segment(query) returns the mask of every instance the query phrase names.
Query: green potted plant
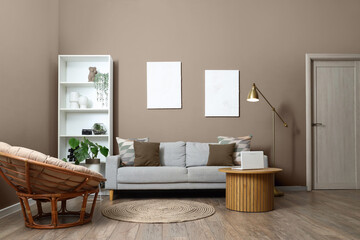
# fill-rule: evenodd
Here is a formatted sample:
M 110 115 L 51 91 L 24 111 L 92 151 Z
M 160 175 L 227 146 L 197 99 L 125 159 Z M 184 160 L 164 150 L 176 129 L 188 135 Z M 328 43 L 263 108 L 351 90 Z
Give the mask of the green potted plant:
M 99 152 L 105 157 L 107 157 L 109 152 L 109 150 L 107 147 L 99 145 L 99 144 L 91 142 L 91 141 L 85 138 L 81 141 L 75 138 L 71 138 L 70 140 L 69 138 L 69 144 L 72 149 L 74 149 L 75 163 L 77 165 L 79 165 L 82 161 L 86 160 L 85 165 L 89 168 L 96 171 L 100 172 L 100 159 L 96 156 L 98 156 Z
M 94 78 L 94 86 L 97 92 L 97 101 L 102 104 L 102 107 L 107 107 L 108 105 L 108 96 L 109 78 L 109 74 L 107 73 L 102 73 L 99 71 L 97 71 L 97 73 Z
M 92 128 L 92 130 L 95 136 L 96 135 L 102 135 L 106 134 L 107 130 L 104 124 L 102 123 L 95 123 Z

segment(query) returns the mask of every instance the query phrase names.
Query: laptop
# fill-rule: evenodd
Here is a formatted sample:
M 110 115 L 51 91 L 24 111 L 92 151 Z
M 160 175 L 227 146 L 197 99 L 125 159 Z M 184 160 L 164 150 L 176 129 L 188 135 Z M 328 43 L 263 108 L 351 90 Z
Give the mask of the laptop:
M 260 169 L 265 168 L 264 155 L 263 151 L 244 151 L 240 153 L 241 161 L 241 165 L 236 167 L 231 168 L 233 169 L 238 169 L 242 170 L 249 169 Z

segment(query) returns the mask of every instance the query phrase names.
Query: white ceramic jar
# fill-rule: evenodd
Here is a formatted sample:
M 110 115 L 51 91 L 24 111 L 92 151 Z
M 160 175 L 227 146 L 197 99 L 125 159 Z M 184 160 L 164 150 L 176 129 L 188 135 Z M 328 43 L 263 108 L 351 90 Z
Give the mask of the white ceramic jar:
M 83 109 L 87 108 L 88 98 L 85 96 L 80 96 L 78 101 L 81 109 Z

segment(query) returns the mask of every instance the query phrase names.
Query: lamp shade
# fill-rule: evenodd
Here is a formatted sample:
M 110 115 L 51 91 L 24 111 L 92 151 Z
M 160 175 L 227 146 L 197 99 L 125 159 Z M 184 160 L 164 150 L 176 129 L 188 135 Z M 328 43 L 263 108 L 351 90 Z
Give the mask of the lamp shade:
M 247 100 L 247 101 L 252 102 L 257 102 L 259 101 L 258 92 L 257 92 L 255 84 L 253 84 L 252 88 L 248 95 Z

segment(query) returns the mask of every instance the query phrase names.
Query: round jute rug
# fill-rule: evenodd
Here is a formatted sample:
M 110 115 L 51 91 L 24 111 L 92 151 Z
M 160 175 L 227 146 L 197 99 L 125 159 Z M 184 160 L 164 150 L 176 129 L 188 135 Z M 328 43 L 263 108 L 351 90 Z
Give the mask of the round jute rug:
M 211 216 L 215 213 L 215 209 L 210 205 L 194 201 L 178 200 L 173 200 L 155 199 L 153 200 L 144 200 L 124 202 L 107 207 L 102 210 L 102 214 L 107 217 L 112 219 L 129 222 L 150 223 L 170 223 L 191 221 Z

